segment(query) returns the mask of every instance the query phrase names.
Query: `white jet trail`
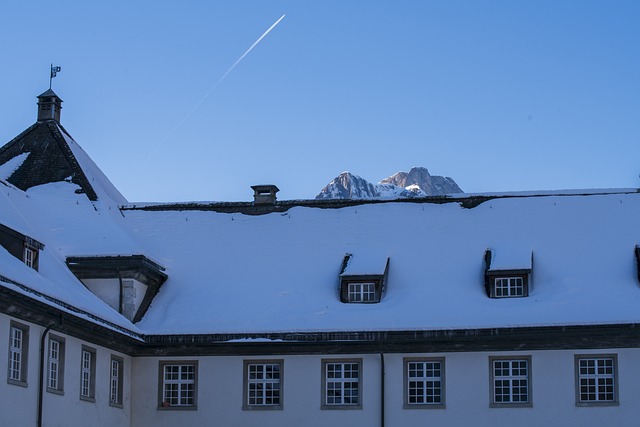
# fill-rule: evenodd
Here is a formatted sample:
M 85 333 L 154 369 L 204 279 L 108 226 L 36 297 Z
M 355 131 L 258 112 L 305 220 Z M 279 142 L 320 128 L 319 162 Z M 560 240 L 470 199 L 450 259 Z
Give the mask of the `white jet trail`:
M 169 136 L 183 124 L 206 100 L 218 86 L 228 75 L 247 55 L 261 40 L 273 30 L 286 15 L 284 13 L 280 18 L 265 31 L 233 64 L 222 76 L 208 91 L 198 103 L 191 109 L 187 115 L 170 130 L 162 141 L 156 147 L 150 155 L 150 157 L 158 150 L 159 146 L 167 140 Z

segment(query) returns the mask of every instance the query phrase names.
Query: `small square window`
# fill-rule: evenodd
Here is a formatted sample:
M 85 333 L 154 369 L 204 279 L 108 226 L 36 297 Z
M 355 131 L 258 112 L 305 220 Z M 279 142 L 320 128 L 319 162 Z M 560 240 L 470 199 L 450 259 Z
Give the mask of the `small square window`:
M 244 392 L 243 409 L 247 410 L 256 409 L 283 409 L 283 360 L 256 360 L 256 361 L 244 361 Z
M 617 380 L 617 355 L 577 355 L 575 358 L 576 380 L 576 406 L 606 406 L 618 404 Z

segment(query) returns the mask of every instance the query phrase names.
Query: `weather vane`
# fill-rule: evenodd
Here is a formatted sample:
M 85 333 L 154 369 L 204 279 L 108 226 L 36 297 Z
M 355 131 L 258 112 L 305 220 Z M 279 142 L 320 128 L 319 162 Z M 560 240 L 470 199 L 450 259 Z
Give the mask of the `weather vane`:
M 57 73 L 61 71 L 61 67 L 59 66 L 53 66 L 53 64 L 51 64 L 50 75 L 50 85 L 49 89 L 51 89 L 52 85 L 52 79 L 57 76 Z

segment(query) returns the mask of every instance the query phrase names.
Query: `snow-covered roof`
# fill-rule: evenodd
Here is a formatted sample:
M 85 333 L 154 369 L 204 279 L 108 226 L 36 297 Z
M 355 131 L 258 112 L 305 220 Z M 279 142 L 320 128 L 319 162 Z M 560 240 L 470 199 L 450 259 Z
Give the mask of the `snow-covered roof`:
M 456 202 L 442 204 L 413 202 L 370 204 L 334 209 L 292 208 L 288 212 L 254 216 L 199 210 L 125 211 L 126 224 L 145 247 L 153 248 L 157 260 L 166 267 L 169 277 L 139 327 L 151 333 L 187 333 L 438 329 L 476 328 L 640 322 L 640 288 L 637 280 L 634 249 L 640 238 L 637 220 L 640 209 L 640 193 L 610 192 L 602 195 L 528 196 L 490 199 L 470 209 Z M 391 257 L 386 293 L 379 304 L 358 305 L 341 303 L 338 294 L 339 273 L 344 255 L 377 252 Z M 498 265 L 502 253 L 511 268 L 524 266 L 508 259 L 509 250 L 525 248 L 527 256 L 515 258 L 528 261 L 535 252 L 535 285 L 528 298 L 501 300 L 488 298 L 483 287 L 484 255 L 487 248 L 494 248 Z
M 426 198 L 392 201 L 326 201 L 279 202 L 256 211 L 247 204 L 130 205 L 125 209 L 120 208 L 126 201 L 79 146 L 60 128 L 63 137 L 98 197 L 95 201 L 78 191 L 81 185 L 67 180 L 45 183 L 21 191 L 3 178 L 28 158 L 22 152 L 0 164 L 0 223 L 44 244 L 38 272 L 30 268 L 0 247 L 0 286 L 29 288 L 53 305 L 57 300 L 137 334 L 196 334 L 477 329 L 482 328 L 629 323 L 640 323 L 640 296 L 635 249 L 640 242 L 640 194 L 635 189 L 516 193 Z M 93 294 L 71 273 L 65 263 L 67 257 L 117 256 L 143 254 L 166 269 L 167 278 L 143 319 L 135 326 Z M 491 269 L 533 269 L 535 284 L 526 298 L 488 299 L 484 286 L 486 250 L 492 253 Z M 379 304 L 340 303 L 339 282 L 346 254 L 353 254 L 345 274 L 382 274 L 390 259 L 385 292 Z
M 364 248 L 357 254 L 347 254 L 345 257 L 346 264 L 340 275 L 343 276 L 374 275 L 383 275 L 386 269 L 389 258 L 383 254 L 370 251 Z
M 510 243 L 512 244 L 502 246 L 497 250 L 493 249 L 489 249 L 490 255 L 491 255 L 490 264 L 487 269 L 489 271 L 522 270 L 531 270 L 532 266 L 533 254 L 531 248 L 527 248 L 525 244 L 515 241 Z

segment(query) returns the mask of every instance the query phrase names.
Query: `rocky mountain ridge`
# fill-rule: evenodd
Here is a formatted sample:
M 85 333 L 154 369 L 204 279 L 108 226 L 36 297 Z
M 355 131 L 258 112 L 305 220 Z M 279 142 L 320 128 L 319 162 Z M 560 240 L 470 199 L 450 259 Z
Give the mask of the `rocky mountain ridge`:
M 363 178 L 348 172 L 343 172 L 335 178 L 321 190 L 315 199 L 378 199 L 411 198 L 460 193 L 464 193 L 452 178 L 434 175 L 430 175 L 427 169 L 423 167 L 413 167 L 407 172 L 402 171 L 382 180 L 377 184 L 373 184 Z

